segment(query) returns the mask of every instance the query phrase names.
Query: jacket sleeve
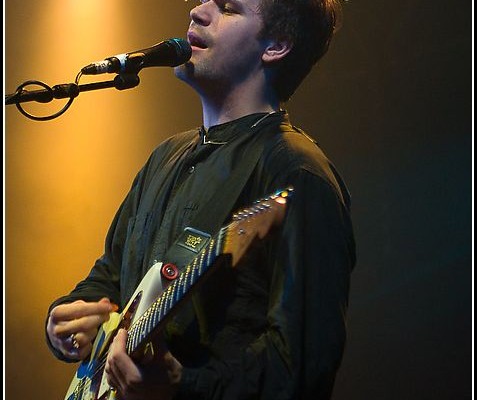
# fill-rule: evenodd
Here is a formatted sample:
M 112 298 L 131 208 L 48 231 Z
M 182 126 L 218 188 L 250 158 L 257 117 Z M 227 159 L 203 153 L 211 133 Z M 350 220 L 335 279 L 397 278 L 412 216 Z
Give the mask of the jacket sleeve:
M 257 399 L 317 399 L 322 400 L 330 398 L 336 373 L 341 361 L 345 342 L 345 315 L 347 310 L 350 274 L 355 261 L 354 243 L 349 213 L 335 187 L 321 177 L 302 169 L 280 183 L 294 186 L 295 192 L 289 203 L 286 217 L 281 229 L 271 242 L 269 256 L 269 273 L 270 285 L 267 318 L 268 325 L 266 330 L 258 336 L 233 359 L 222 359 L 212 358 L 203 368 L 184 368 L 177 398 L 227 400 L 252 398 Z M 279 183 L 274 188 L 284 186 Z

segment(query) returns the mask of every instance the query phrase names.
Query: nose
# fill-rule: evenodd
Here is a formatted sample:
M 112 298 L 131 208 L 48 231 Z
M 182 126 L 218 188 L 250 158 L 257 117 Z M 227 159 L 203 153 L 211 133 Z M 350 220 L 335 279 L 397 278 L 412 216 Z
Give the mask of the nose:
M 193 22 L 199 25 L 206 26 L 210 24 L 210 20 L 211 16 L 210 14 L 210 10 L 207 9 L 210 2 L 209 1 L 206 1 L 202 2 L 193 8 L 190 12 L 190 17 Z

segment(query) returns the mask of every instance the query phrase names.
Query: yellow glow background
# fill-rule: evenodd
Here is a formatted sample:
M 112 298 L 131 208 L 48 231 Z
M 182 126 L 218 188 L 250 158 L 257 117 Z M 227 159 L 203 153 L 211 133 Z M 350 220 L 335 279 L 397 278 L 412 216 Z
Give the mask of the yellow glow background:
M 339 169 L 352 194 L 352 210 L 359 261 L 352 277 L 347 342 L 342 366 L 338 374 L 333 399 L 458 399 L 471 397 L 471 308 L 470 304 L 471 228 L 471 113 L 471 10 L 448 1 L 407 2 L 387 1 L 343 1 L 345 20 L 324 60 L 312 72 L 287 107 L 294 123 L 312 135 Z M 83 278 L 102 251 L 103 240 L 110 223 L 133 178 L 154 148 L 167 136 L 201 123 L 200 105 L 194 91 L 175 79 L 170 68 L 148 68 L 140 73 L 141 85 L 122 92 L 112 89 L 82 93 L 63 116 L 48 122 L 34 122 L 21 115 L 13 105 L 4 110 L 6 232 L 5 301 L 6 399 L 62 399 L 77 367 L 55 360 L 45 345 L 44 324 L 47 308 L 54 299 L 70 291 L 78 280 Z M 107 0 L 5 0 L 5 93 L 11 93 L 25 80 L 36 79 L 52 85 L 72 82 L 81 67 L 109 56 L 148 47 L 164 39 L 185 35 L 190 5 L 181 0 L 143 1 Z M 62 108 L 63 100 L 36 107 L 56 111 Z M 98 80 L 113 78 L 104 74 Z
M 151 68 L 140 72 L 141 83 L 138 87 L 124 91 L 109 89 L 81 93 L 67 112 L 55 120 L 44 122 L 32 121 L 21 115 L 13 105 L 5 107 L 5 137 L 6 266 L 5 270 L 6 328 L 6 394 L 8 399 L 62 399 L 78 365 L 67 365 L 54 359 L 44 343 L 44 322 L 47 308 L 54 299 L 70 291 L 88 272 L 95 260 L 102 252 L 102 246 L 107 229 L 134 176 L 155 146 L 167 136 L 200 123 L 200 108 L 195 95 L 187 86 L 176 80 L 170 68 Z M 184 37 L 187 29 L 189 4 L 176 0 L 131 2 L 108 0 L 71 0 L 21 1 L 7 0 L 5 4 L 5 94 L 13 93 L 18 85 L 32 78 L 53 85 L 73 82 L 77 73 L 83 66 L 106 57 L 147 47 L 170 37 Z M 65 100 L 57 100 L 47 105 L 24 103 L 25 108 L 42 115 L 60 110 Z M 102 75 L 95 78 L 83 79 L 80 83 L 113 79 L 113 75 Z

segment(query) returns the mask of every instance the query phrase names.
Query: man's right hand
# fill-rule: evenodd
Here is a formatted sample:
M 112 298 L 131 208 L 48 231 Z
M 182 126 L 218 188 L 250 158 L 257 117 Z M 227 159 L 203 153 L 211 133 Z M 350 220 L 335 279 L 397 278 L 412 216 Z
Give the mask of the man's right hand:
M 108 320 L 111 312 L 116 311 L 118 307 L 106 298 L 104 298 L 97 302 L 87 302 L 80 300 L 71 303 L 58 305 L 51 310 L 48 320 L 47 327 L 47 334 L 53 346 L 60 351 L 67 358 L 73 360 L 83 360 L 89 355 L 92 349 L 92 343 L 98 331 L 99 326 L 103 323 Z

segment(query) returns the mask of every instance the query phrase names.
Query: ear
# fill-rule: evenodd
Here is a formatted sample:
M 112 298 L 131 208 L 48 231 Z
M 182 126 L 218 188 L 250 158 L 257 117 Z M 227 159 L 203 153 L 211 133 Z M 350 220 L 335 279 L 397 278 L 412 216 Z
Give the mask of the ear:
M 289 42 L 285 41 L 270 41 L 263 53 L 262 57 L 262 61 L 266 63 L 270 63 L 278 61 L 284 58 L 291 50 L 293 46 Z

